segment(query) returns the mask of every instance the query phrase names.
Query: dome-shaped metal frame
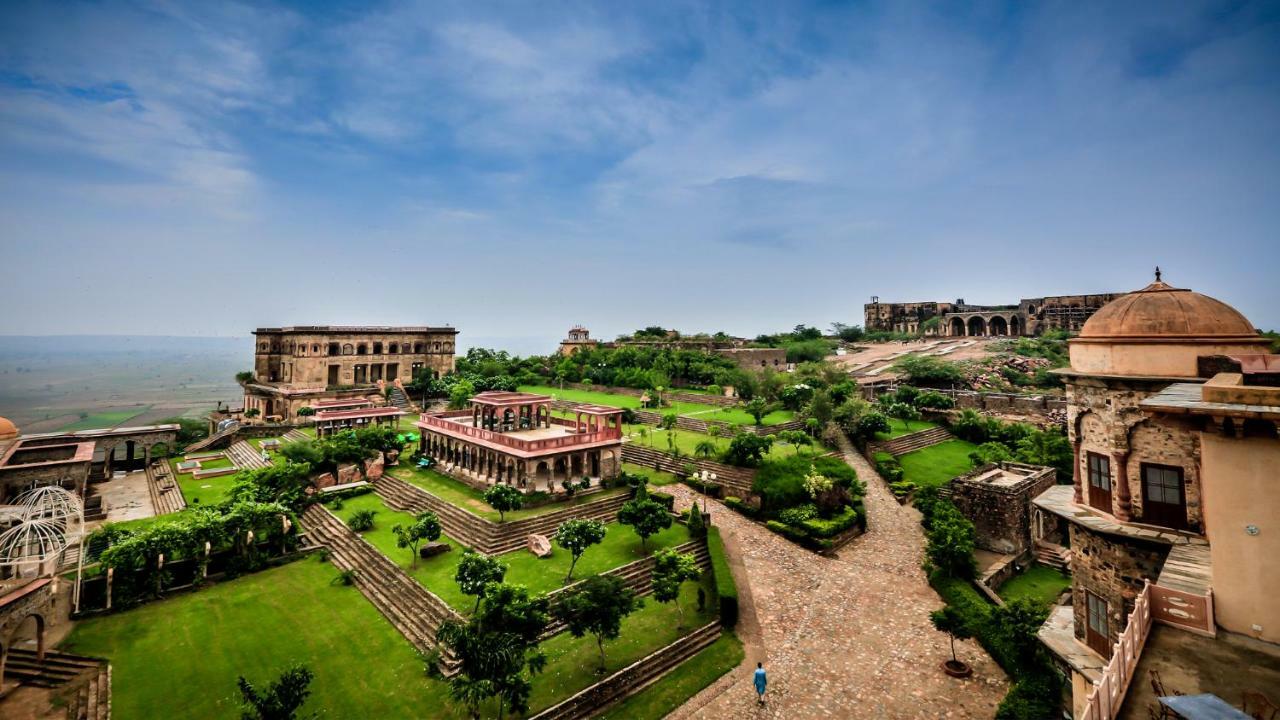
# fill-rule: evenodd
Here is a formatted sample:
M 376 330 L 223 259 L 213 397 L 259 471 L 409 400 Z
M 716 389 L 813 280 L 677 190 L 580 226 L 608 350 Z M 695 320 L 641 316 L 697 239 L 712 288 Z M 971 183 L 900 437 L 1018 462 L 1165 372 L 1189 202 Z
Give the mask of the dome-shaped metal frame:
M 15 504 L 23 507 L 23 518 L 44 520 L 67 521 L 83 519 L 83 504 L 77 495 L 57 485 L 45 485 L 26 491 L 15 498 Z
M 18 496 L 15 504 L 21 509 L 19 522 L 0 534 L 0 566 L 15 569 L 19 575 L 34 569 L 39 574 L 53 571 L 62 554 L 68 546 L 80 542 L 83 535 L 83 505 L 75 494 L 55 485 L 35 488 Z

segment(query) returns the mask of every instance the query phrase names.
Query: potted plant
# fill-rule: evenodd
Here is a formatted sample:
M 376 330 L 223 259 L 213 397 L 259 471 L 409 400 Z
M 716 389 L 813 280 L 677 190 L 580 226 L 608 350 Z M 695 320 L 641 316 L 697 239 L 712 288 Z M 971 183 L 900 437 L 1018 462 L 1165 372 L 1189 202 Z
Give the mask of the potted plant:
M 952 658 L 942 663 L 942 668 L 949 676 L 957 678 L 965 678 L 971 676 L 973 672 L 971 666 L 957 659 L 954 642 L 957 638 L 966 639 L 972 636 L 963 616 L 951 606 L 947 606 L 930 614 L 930 619 L 936 629 L 949 635 Z

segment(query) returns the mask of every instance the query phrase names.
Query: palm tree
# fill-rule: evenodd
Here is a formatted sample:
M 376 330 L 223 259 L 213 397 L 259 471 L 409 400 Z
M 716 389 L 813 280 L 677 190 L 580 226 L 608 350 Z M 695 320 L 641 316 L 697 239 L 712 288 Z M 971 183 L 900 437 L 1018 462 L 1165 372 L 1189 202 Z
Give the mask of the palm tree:
M 712 440 L 701 440 L 696 445 L 694 449 L 694 454 L 699 457 L 705 459 L 709 459 L 715 456 L 718 451 L 718 446 Z

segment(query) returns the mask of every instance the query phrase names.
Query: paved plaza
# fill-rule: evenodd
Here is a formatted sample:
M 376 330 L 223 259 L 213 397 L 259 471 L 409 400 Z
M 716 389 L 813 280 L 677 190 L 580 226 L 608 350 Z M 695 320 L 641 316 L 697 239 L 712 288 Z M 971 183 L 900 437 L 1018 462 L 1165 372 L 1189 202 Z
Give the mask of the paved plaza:
M 811 553 L 713 501 L 710 508 L 729 548 L 743 601 L 743 617 L 739 630 L 748 653 L 743 665 L 687 702 L 671 718 L 991 718 L 1009 686 L 1005 674 L 975 641 L 956 642 L 958 655 L 975 667 L 972 677 L 962 681 L 945 676 L 938 665 L 950 656 L 947 637 L 933 628 L 927 614 L 943 605 L 922 571 L 924 539 L 916 510 L 898 505 L 868 462 L 846 445 L 844 455 L 867 486 L 868 533 L 843 548 L 834 559 Z M 767 703 L 761 707 L 756 702 L 751 673 L 757 661 L 763 661 L 769 676 Z M 681 484 L 663 488 L 676 495 L 678 508 L 703 499 Z

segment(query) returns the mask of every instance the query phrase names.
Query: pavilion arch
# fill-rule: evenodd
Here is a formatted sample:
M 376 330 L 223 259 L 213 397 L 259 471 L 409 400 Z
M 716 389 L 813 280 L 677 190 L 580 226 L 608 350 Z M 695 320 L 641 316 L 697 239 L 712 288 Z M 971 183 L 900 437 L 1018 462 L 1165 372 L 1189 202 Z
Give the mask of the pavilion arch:
M 389 344 L 388 354 L 399 354 L 399 344 L 394 342 Z
M 32 612 L 25 615 L 10 631 L 6 637 L 0 639 L 0 682 L 3 681 L 9 653 L 18 640 L 19 635 L 25 627 L 33 627 L 36 646 L 37 660 L 43 662 L 45 655 L 45 640 L 46 622 L 44 616 L 38 612 Z M 27 622 L 34 619 L 34 624 Z
M 960 317 L 954 317 L 950 319 L 949 326 L 949 335 L 956 336 L 964 336 L 966 333 L 966 328 L 965 323 Z
M 368 346 L 364 343 L 359 343 L 356 347 L 356 355 L 368 355 Z
M 372 354 L 379 355 L 383 354 L 383 343 L 380 341 L 375 341 L 373 344 Z
M 413 345 L 413 352 L 416 354 L 422 354 L 424 351 L 424 343 L 418 342 Z
M 979 316 L 971 316 L 967 322 L 967 334 L 971 336 L 983 336 L 987 335 L 987 325 L 984 319 Z
M 1013 315 L 1009 321 L 1009 334 L 1011 335 L 1018 336 L 1023 334 L 1022 329 L 1022 322 L 1019 316 Z
M 534 478 L 535 480 L 535 488 L 538 483 L 545 483 L 546 486 L 550 487 L 551 477 L 551 472 L 547 462 L 545 461 L 539 461 L 535 468 Z
M 1009 335 L 1009 326 L 1007 320 L 1001 316 L 992 316 L 988 323 L 989 335 Z

